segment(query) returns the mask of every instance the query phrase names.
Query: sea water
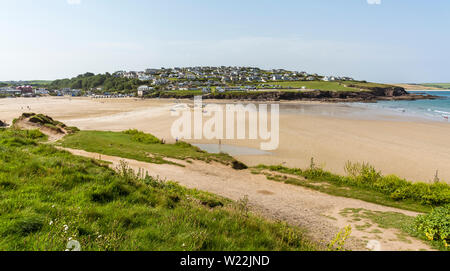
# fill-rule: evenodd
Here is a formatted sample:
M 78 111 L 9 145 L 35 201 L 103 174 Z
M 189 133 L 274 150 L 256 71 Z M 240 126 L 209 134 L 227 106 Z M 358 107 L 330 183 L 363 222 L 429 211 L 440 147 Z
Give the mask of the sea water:
M 400 116 L 410 117 L 431 120 L 436 121 L 449 122 L 450 114 L 450 91 L 426 91 L 419 90 L 415 91 L 407 91 L 413 94 L 426 93 L 440 98 L 432 100 L 431 99 L 410 101 L 381 101 L 369 104 L 357 103 L 355 105 L 368 108 L 381 110 L 385 113 Z

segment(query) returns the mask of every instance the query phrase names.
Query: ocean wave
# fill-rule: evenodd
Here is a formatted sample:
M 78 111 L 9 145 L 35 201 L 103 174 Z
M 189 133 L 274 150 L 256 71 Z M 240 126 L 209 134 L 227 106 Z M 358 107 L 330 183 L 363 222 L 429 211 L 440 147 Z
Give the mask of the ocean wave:
M 434 112 L 449 116 L 450 116 L 450 112 L 435 110 L 434 111 Z

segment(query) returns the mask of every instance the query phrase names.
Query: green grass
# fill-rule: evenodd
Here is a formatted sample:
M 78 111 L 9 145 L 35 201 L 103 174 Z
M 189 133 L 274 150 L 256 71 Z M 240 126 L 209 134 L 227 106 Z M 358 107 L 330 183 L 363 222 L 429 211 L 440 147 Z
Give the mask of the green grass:
M 424 241 L 434 248 L 444 251 L 448 251 L 449 250 L 439 238 L 436 240 L 429 238 L 419 230 L 416 225 L 419 218 L 414 217 L 395 212 L 389 212 L 373 211 L 360 208 L 356 209 L 352 208 L 346 208 L 340 212 L 341 216 L 352 218 L 356 220 L 366 219 L 375 224 L 382 229 L 396 229 L 401 232 L 397 234 L 397 238 L 401 241 L 406 242 L 409 240 L 405 237 L 413 237 L 418 238 Z M 364 225 L 358 230 L 365 230 Z M 368 228 L 372 225 L 369 223 L 367 227 Z M 447 221 L 447 229 L 449 223 Z
M 315 167 L 314 165 L 309 169 L 304 170 L 279 166 L 269 166 L 261 165 L 252 169 L 255 174 L 263 172 L 269 180 L 279 181 L 289 184 L 298 185 L 332 195 L 358 199 L 374 203 L 392 207 L 426 213 L 431 211 L 433 207 L 445 204 L 450 201 L 450 188 L 448 184 L 442 183 L 435 184 L 415 183 L 411 183 L 394 176 L 382 176 L 378 172 L 368 170 L 363 173 L 359 172 L 353 176 L 339 176 Z
M 373 88 L 383 88 L 396 87 L 392 85 L 368 82 L 350 81 L 344 81 L 341 83 L 349 86 L 353 86 L 359 89 L 360 88 L 364 89 Z
M 346 208 L 339 213 L 345 217 L 348 217 L 362 219 L 366 219 L 374 223 L 379 227 L 383 229 L 388 229 L 390 228 L 399 229 L 410 234 L 414 231 L 411 227 L 414 223 L 415 218 L 414 217 L 395 212 L 386 212 L 374 211 L 362 209 Z
M 44 136 L 36 137 L 37 131 L 30 134 L 25 131 L 2 129 L 0 135 L 0 250 L 24 251 L 63 251 L 71 238 L 80 242 L 82 250 L 103 251 L 144 250 L 148 251 L 257 250 L 267 251 L 278 250 L 315 250 L 315 246 L 304 238 L 302 231 L 282 223 L 270 222 L 247 212 L 245 203 L 238 204 L 217 196 L 199 191 L 187 189 L 170 182 L 162 182 L 149 177 L 140 177 L 134 174 L 124 165 L 116 172 L 100 161 L 74 156 L 67 152 L 58 150 L 50 145 L 37 142 Z
M 295 88 L 299 89 L 303 87 L 303 85 L 307 89 L 319 90 L 330 91 L 359 91 L 359 89 L 347 87 L 342 84 L 338 82 L 313 81 L 312 81 L 285 81 L 281 82 L 274 82 L 266 83 L 270 85 L 278 86 L 278 85 L 284 88 Z
M 420 212 L 429 212 L 432 208 L 429 206 L 424 206 L 418 203 L 411 201 L 403 201 L 401 202 L 392 200 L 390 197 L 379 192 L 369 190 L 361 188 L 348 186 L 337 184 L 331 181 L 321 180 L 302 179 L 290 177 L 285 177 L 281 175 L 266 173 L 267 179 L 288 184 L 301 186 L 327 194 L 337 196 L 357 199 L 377 204 L 408 210 Z
M 427 239 L 435 244 L 441 249 L 450 250 L 449 244 L 450 242 L 450 204 L 433 209 L 431 213 L 425 215 L 421 215 L 416 218 L 416 222 L 415 226 L 417 231 L 422 234 L 423 238 Z
M 334 81 L 336 82 L 314 81 L 292 81 L 288 82 L 271 82 L 267 84 L 274 85 L 279 85 L 285 88 L 295 88 L 299 89 L 303 87 L 303 85 L 307 89 L 319 90 L 328 91 L 360 91 L 361 88 L 377 85 L 381 86 L 386 87 L 386 85 L 382 85 L 376 84 L 372 85 L 368 83 L 364 84 L 365 83 L 353 82 L 340 82 Z M 350 87 L 350 85 L 355 85 L 355 87 Z
M 207 162 L 216 161 L 230 166 L 236 160 L 227 154 L 211 154 L 203 151 L 196 147 L 184 142 L 180 142 L 176 144 L 149 143 L 136 140 L 135 135 L 125 132 L 84 131 L 80 131 L 72 135 L 66 136 L 60 143 L 61 146 L 69 148 L 85 150 L 86 151 L 136 160 L 146 162 L 160 164 L 177 164 L 164 159 L 167 157 L 183 160 L 193 159 Z
M 284 88 L 292 88 L 299 89 L 306 86 L 306 89 L 320 90 L 327 91 L 361 91 L 361 89 L 365 90 L 365 89 L 377 87 L 385 88 L 387 87 L 391 87 L 393 86 L 383 84 L 363 82 L 351 81 L 344 81 L 340 82 L 336 81 L 332 82 L 318 81 L 285 81 L 281 82 L 270 82 L 266 84 L 277 86 L 278 85 Z

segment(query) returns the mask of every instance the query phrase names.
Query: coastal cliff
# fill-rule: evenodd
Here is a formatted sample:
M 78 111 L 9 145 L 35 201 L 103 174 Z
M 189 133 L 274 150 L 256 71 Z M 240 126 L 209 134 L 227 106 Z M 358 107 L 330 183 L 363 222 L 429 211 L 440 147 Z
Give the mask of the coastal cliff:
M 361 90 L 362 91 L 325 91 L 321 90 L 301 91 L 263 91 L 241 92 L 234 92 L 214 93 L 204 94 L 202 99 L 224 99 L 239 100 L 262 101 L 274 101 L 285 100 L 289 101 L 296 100 L 314 101 L 335 102 L 373 102 L 381 100 L 407 100 L 430 99 L 437 98 L 430 95 L 416 94 L 409 94 L 404 88 L 398 87 L 388 87 L 386 88 L 374 87 Z M 175 98 L 188 99 L 194 96 L 191 94 L 186 94 L 170 92 L 157 92 L 149 96 L 152 98 Z

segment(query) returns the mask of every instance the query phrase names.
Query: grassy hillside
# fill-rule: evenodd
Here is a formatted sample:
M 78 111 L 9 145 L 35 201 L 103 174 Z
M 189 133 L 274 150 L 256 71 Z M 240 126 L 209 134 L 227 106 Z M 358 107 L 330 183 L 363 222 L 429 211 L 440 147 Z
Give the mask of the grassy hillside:
M 77 157 L 46 144 L 38 144 L 46 137 L 38 131 L 24 131 L 8 129 L 0 129 L 0 250 L 47 250 L 64 251 L 68 241 L 73 239 L 80 242 L 82 250 L 228 250 L 312 250 L 316 248 L 305 240 L 299 230 L 279 223 L 272 223 L 248 213 L 245 201 L 238 204 L 216 196 L 199 191 L 186 189 L 173 183 L 165 183 L 148 177 L 139 177 L 130 172 L 124 164 L 117 173 L 99 161 Z
M 438 88 L 439 89 L 444 89 L 446 90 L 450 89 L 450 83 L 427 83 L 425 84 L 421 84 L 422 86 Z

